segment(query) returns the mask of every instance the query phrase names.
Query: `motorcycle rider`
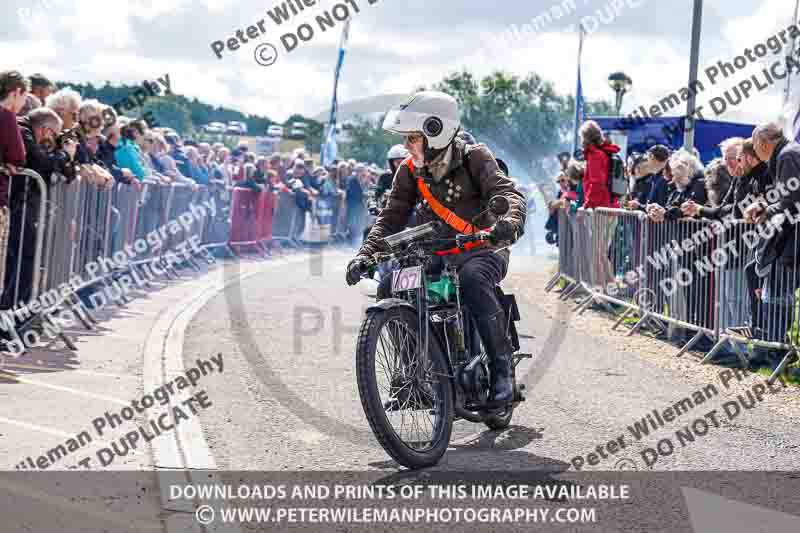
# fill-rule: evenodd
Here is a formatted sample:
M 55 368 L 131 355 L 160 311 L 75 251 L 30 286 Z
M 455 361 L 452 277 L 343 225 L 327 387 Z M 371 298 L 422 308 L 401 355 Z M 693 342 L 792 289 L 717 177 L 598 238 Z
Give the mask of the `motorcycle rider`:
M 381 175 L 378 180 L 375 191 L 375 195 L 378 206 L 381 208 L 385 205 L 387 198 L 384 198 L 384 194 L 391 189 L 393 180 L 399 166 L 409 155 L 405 147 L 401 143 L 391 147 L 387 154 L 387 161 L 389 166 L 389 170 Z
M 513 182 L 501 171 L 491 151 L 483 144 L 468 145 L 458 135 L 460 131 L 460 113 L 456 100 L 445 93 L 430 91 L 416 93 L 407 103 L 388 112 L 383 125 L 385 130 L 405 136 L 405 146 L 411 155 L 398 167 L 388 201 L 355 258 L 348 263 L 346 279 L 349 285 L 355 285 L 364 273 L 366 258 L 383 249 L 382 239 L 405 228 L 412 212 L 416 211 L 416 224 L 422 224 L 435 220 L 444 221 L 441 238 L 451 238 L 458 234 L 489 230 L 490 240 L 465 251 L 455 249 L 438 252 L 444 260 L 458 268 L 463 300 L 476 320 L 478 332 L 488 357 L 492 386 L 489 401 L 495 405 L 502 405 L 513 400 L 513 349 L 506 333 L 507 318 L 495 289 L 506 274 L 510 255 L 508 248 L 523 232 L 526 212 L 525 198 L 514 186 Z M 474 221 L 474 227 L 470 222 L 487 207 L 489 200 L 496 195 L 504 196 L 510 205 L 507 215 L 497 221 L 490 212 Z M 378 292 L 380 297 L 389 297 L 391 276 L 386 276 Z
M 374 190 L 374 201 L 370 208 L 370 213 L 376 217 L 385 206 L 388 200 L 387 192 L 391 190 L 394 177 L 401 163 L 407 158 L 409 154 L 405 147 L 401 143 L 391 147 L 387 154 L 387 162 L 390 170 L 380 175 Z M 386 265 L 382 265 L 379 269 L 379 275 L 382 277 L 392 270 Z M 371 224 L 365 229 L 363 239 L 365 241 L 374 224 L 374 219 Z M 413 226 L 413 220 L 408 223 Z

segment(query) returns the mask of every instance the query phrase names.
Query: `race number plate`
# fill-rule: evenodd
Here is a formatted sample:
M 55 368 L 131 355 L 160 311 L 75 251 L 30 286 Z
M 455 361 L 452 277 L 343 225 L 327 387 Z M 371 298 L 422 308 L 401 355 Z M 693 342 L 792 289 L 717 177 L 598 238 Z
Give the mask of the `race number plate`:
M 393 293 L 412 290 L 420 288 L 422 284 L 422 265 L 403 269 L 393 273 L 392 288 Z

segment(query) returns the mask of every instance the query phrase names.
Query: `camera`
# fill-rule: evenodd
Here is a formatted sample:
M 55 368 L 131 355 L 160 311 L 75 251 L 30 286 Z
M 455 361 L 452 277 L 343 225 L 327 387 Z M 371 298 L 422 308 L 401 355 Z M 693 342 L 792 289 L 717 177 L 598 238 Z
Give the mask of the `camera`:
M 81 135 L 80 126 L 76 124 L 76 125 L 69 129 L 63 130 L 56 136 L 55 143 L 56 148 L 60 150 L 63 149 L 64 144 L 70 141 L 73 141 L 80 144 L 81 139 Z

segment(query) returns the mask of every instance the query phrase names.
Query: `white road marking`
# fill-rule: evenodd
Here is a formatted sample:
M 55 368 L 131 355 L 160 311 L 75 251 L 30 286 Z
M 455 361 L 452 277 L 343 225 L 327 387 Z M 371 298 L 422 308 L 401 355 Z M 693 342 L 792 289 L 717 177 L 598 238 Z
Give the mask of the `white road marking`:
M 3 423 L 20 427 L 31 430 L 40 432 L 67 439 L 75 437 L 75 432 L 71 433 L 49 428 L 26 422 L 15 420 L 0 416 L 0 423 Z
M 63 386 L 46 383 L 28 378 L 19 376 L 0 370 L 0 377 L 11 380 L 30 385 L 68 393 L 89 398 L 102 400 L 120 405 L 128 406 L 131 403 L 113 397 L 85 391 Z
M 15 363 L 5 363 L 4 367 L 7 368 L 11 367 L 15 368 L 35 370 L 49 370 L 61 372 L 75 373 L 104 378 L 131 379 L 138 380 L 140 376 L 112 374 L 78 369 L 65 369 L 61 367 L 55 367 L 36 365 L 30 365 Z

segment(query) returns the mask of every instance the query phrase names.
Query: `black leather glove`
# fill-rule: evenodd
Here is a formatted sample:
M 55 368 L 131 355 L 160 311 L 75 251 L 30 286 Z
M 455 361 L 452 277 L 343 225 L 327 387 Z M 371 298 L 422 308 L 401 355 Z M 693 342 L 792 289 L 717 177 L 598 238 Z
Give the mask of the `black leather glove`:
M 500 219 L 495 224 L 491 232 L 490 237 L 493 242 L 507 241 L 512 243 L 516 241 L 518 237 L 517 229 L 515 225 L 506 219 Z
M 366 266 L 368 259 L 364 256 L 357 256 L 348 263 L 346 275 L 346 281 L 349 286 L 357 284 L 366 270 Z

